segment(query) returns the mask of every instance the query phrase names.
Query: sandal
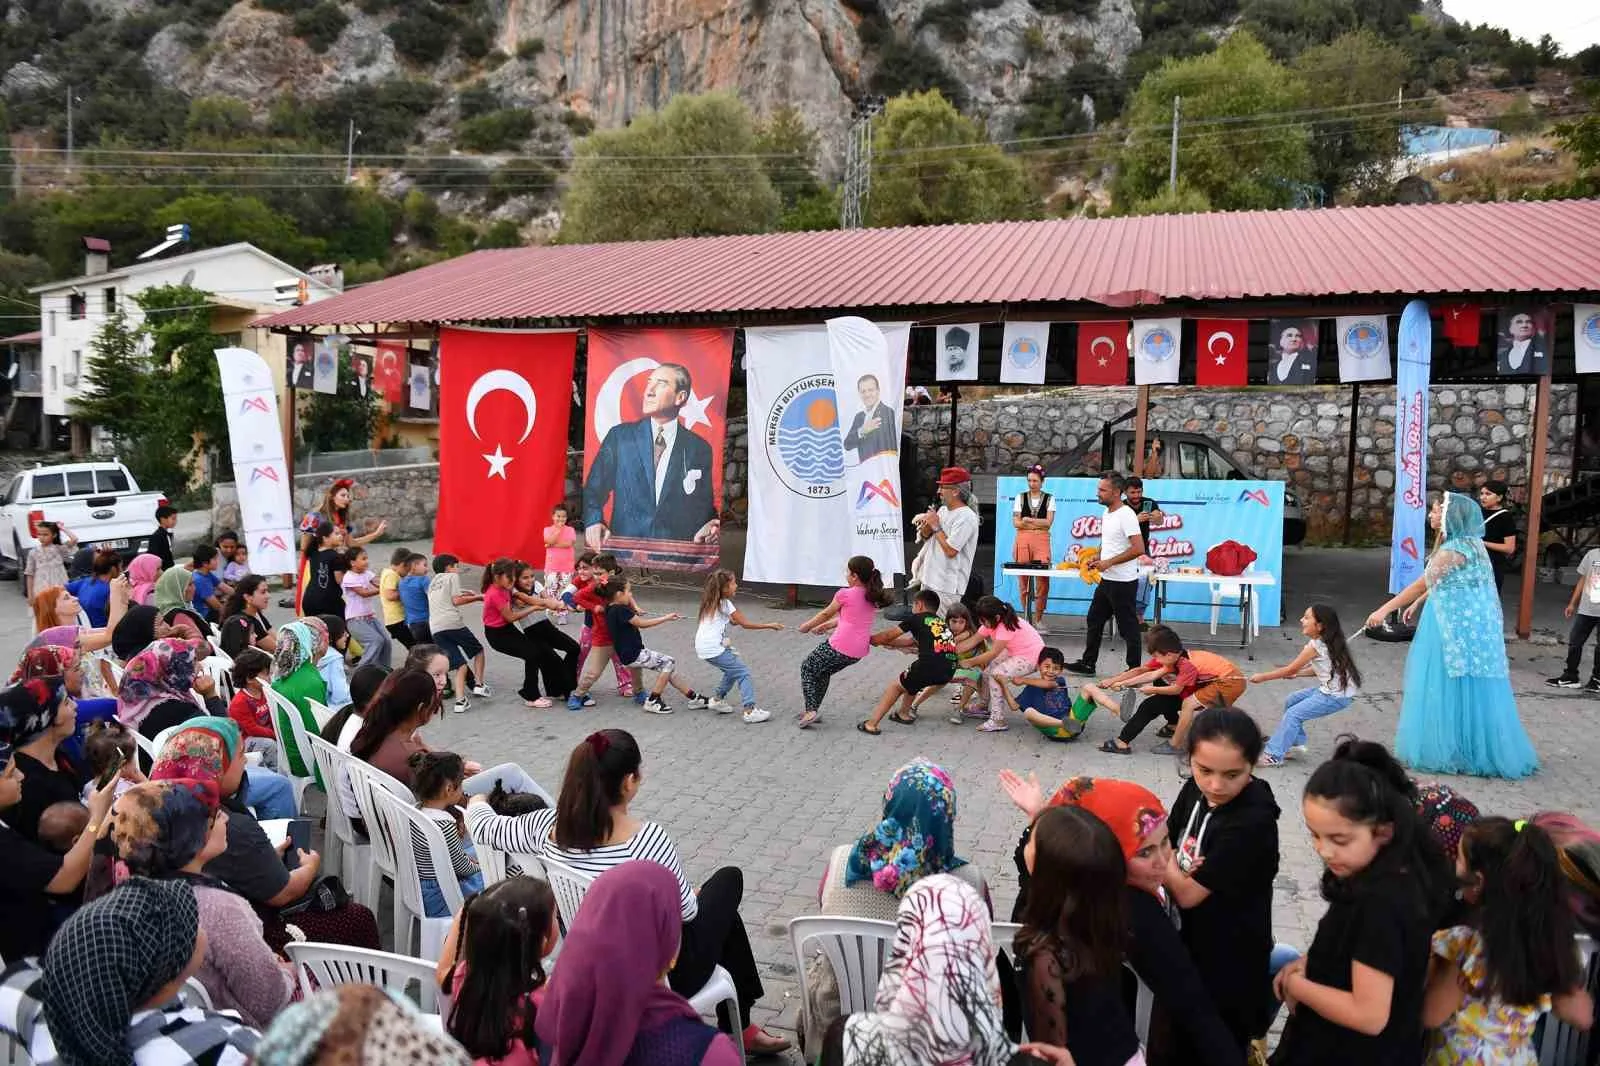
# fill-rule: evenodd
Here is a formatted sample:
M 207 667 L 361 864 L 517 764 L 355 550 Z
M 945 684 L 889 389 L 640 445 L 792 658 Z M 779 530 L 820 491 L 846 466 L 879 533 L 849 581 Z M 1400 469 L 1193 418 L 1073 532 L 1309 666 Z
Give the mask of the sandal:
M 917 717 L 914 713 L 909 717 L 901 717 L 897 711 L 886 716 L 891 720 L 899 724 L 906 725 L 916 725 Z
M 1119 747 L 1114 738 L 1109 738 L 1101 744 L 1099 750 L 1102 752 L 1119 755 L 1131 755 L 1133 752 L 1131 746 L 1127 747 Z
M 1168 724 L 1161 727 L 1157 730 L 1155 735 L 1159 738 L 1171 738 L 1175 733 L 1175 726 Z
M 856 727 L 859 732 L 872 736 L 881 736 L 881 727 L 871 727 L 867 720 L 859 721 Z
M 812 726 L 819 720 L 820 716 L 818 712 L 814 710 L 806 710 L 799 715 L 798 722 L 798 727 L 802 729 L 806 729 Z

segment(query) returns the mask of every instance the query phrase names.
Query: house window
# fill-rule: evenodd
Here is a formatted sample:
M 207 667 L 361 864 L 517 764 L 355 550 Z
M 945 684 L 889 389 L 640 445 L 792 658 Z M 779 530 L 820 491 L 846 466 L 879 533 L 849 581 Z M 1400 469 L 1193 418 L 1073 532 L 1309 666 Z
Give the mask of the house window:
M 82 373 L 82 350 L 74 350 L 72 353 L 72 373 L 75 378 Z
M 56 391 L 58 387 L 57 380 L 57 367 L 52 364 L 49 369 L 49 381 L 51 390 Z
M 84 293 L 74 292 L 69 295 L 69 317 L 74 320 L 81 320 L 86 317 L 87 307 L 87 299 Z
M 49 334 L 53 337 L 56 333 L 57 315 L 57 311 L 53 309 L 49 311 L 48 320 Z
M 117 289 L 114 287 L 108 287 L 103 290 L 103 296 L 104 310 L 107 315 L 111 315 L 116 311 L 117 305 Z

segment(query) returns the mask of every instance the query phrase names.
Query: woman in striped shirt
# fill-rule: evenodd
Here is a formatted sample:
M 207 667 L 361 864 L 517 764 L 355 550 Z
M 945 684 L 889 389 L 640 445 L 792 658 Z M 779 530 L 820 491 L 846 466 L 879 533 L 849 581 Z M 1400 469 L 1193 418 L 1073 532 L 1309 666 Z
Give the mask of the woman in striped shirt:
M 688 883 L 676 847 L 660 825 L 631 816 L 628 807 L 642 785 L 642 755 L 635 739 L 626 731 L 608 728 L 589 735 L 571 754 L 556 808 L 513 817 L 495 815 L 484 796 L 473 796 L 465 816 L 474 842 L 503 851 L 551 857 L 592 878 L 625 862 L 642 859 L 659 863 L 672 873 L 678 885 L 683 928 L 678 958 L 668 977 L 671 988 L 687 998 L 703 987 L 718 964 L 730 973 L 738 994 L 744 1046 L 750 1054 L 779 1054 L 791 1045 L 750 1022 L 750 1008 L 764 994 L 746 930 L 738 911 L 743 891 L 743 873 L 736 867 L 721 868 L 696 891 Z

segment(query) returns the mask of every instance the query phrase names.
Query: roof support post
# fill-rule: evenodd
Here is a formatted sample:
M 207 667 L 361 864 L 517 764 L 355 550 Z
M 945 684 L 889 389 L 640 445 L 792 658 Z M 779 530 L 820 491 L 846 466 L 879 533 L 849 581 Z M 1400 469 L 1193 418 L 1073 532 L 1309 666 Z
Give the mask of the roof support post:
M 1356 446 L 1361 385 L 1357 382 L 1352 385 L 1352 389 L 1347 444 L 1347 464 L 1345 480 L 1342 525 L 1342 541 L 1347 547 L 1351 542 L 1351 520 L 1353 501 L 1354 475 L 1356 466 Z
M 1546 462 L 1552 392 L 1551 376 L 1547 374 L 1538 379 L 1533 434 L 1533 450 L 1529 477 L 1527 523 L 1516 631 L 1520 638 L 1526 640 L 1530 637 L 1535 579 L 1540 556 L 1539 547 L 1541 529 L 1543 486 Z
M 1145 465 L 1149 394 L 1150 386 L 1142 385 L 1137 387 L 1133 465 L 1125 476 L 1141 476 Z M 1114 457 L 1102 457 L 1102 469 L 1115 470 Z M 1108 466 L 1108 459 L 1114 464 Z

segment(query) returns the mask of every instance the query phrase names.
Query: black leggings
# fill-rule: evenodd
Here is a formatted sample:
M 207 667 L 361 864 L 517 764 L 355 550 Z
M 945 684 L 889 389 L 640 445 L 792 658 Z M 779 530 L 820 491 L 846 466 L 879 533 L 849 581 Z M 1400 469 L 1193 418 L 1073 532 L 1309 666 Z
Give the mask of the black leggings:
M 393 639 L 407 649 L 413 647 L 417 642 L 409 625 L 402 621 L 387 625 L 386 629 Z
M 575 689 L 578 672 L 577 663 L 580 651 L 580 644 L 544 617 L 525 628 L 524 634 L 540 653 L 540 668 L 546 696 L 566 698 Z
M 1177 725 L 1182 704 L 1182 698 L 1174 695 L 1157 695 L 1148 697 L 1140 703 L 1134 715 L 1125 725 L 1118 738 L 1124 744 L 1130 744 L 1156 717 L 1164 717 L 1169 724 Z
M 745 926 L 738 910 L 742 900 L 743 880 L 741 869 L 725 867 L 716 871 L 698 891 L 698 915 L 684 924 L 676 964 L 668 976 L 669 986 L 687 999 L 709 982 L 714 967 L 720 965 L 728 971 L 734 983 L 739 1005 L 739 1031 L 750 1025 L 750 1008 L 764 993 Z M 725 1007 L 718 1006 L 719 1023 L 725 1031 L 733 1032 Z
M 537 625 L 528 632 L 521 631 L 512 625 L 485 627 L 485 636 L 489 645 L 499 652 L 523 660 L 524 675 L 519 694 L 526 702 L 540 698 L 539 682 L 542 675 L 546 696 L 565 699 L 571 693 L 575 683 L 575 678 L 567 663 L 554 649 L 534 635 Z M 573 648 L 575 660 L 576 643 L 557 631 Z

